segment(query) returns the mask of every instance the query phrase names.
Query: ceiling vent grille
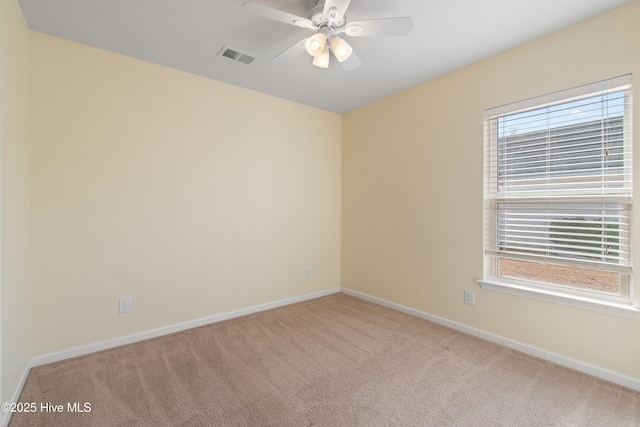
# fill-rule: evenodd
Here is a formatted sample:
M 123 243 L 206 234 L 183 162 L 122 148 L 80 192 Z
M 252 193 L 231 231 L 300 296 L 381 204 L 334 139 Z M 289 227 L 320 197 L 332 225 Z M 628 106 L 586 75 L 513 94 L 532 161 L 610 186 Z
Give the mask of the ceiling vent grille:
M 218 55 L 224 57 L 231 59 L 235 61 L 240 62 L 247 64 L 251 64 L 255 59 L 255 57 L 245 53 L 239 51 L 233 48 L 227 47 L 229 46 L 224 46 Z

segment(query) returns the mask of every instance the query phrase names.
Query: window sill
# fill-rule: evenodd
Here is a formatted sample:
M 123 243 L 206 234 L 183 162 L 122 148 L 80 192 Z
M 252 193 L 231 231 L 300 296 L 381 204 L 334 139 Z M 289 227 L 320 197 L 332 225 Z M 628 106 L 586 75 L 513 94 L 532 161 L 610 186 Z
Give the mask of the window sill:
M 555 303 L 564 305 L 631 319 L 637 319 L 640 310 L 629 304 L 620 303 L 605 301 L 562 293 L 545 290 L 493 280 L 478 280 L 482 289 L 486 289 L 499 292 Z

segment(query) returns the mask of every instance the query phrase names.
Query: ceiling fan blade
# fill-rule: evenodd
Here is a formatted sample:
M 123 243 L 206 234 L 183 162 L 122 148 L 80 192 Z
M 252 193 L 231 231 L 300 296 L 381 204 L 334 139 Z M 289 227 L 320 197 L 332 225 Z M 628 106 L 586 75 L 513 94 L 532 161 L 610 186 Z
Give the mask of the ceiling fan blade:
M 289 61 L 302 52 L 306 50 L 305 44 L 308 38 L 304 38 L 304 39 L 298 42 L 279 54 L 272 58 L 272 61 L 276 63 L 283 63 Z
M 343 18 L 349 5 L 352 0 L 326 0 L 324 5 L 323 14 L 329 18 L 330 20 L 335 21 L 339 20 Z M 336 9 L 336 16 L 332 18 L 332 9 Z
M 355 53 L 356 52 L 352 52 L 348 59 L 340 63 L 344 70 L 347 71 L 353 71 L 359 68 L 362 64 L 362 63 Z
M 257 16 L 268 19 L 285 23 L 303 28 L 313 28 L 313 23 L 308 19 L 301 17 L 267 6 L 249 1 L 243 4 L 242 7 L 247 11 Z
M 388 18 L 368 20 L 354 21 L 349 22 L 345 27 L 343 31 L 346 34 L 351 37 L 378 36 L 383 36 L 406 35 L 412 31 L 413 27 L 413 21 L 411 17 L 399 17 L 395 18 Z

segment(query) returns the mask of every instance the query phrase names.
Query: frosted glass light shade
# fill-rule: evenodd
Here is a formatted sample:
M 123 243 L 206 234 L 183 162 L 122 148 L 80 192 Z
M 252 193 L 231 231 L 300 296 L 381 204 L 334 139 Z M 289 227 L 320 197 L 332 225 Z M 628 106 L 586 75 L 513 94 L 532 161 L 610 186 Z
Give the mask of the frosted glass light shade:
M 342 62 L 349 58 L 353 50 L 351 46 L 345 41 L 339 37 L 335 37 L 331 42 L 331 48 L 338 61 Z
M 328 68 L 329 64 L 329 57 L 330 59 L 329 49 L 325 48 L 321 53 L 321 54 L 315 57 L 313 61 L 313 65 L 323 68 Z
M 308 53 L 312 56 L 316 57 L 322 54 L 325 49 L 327 40 L 327 36 L 322 33 L 318 33 L 308 38 L 305 44 L 306 49 Z

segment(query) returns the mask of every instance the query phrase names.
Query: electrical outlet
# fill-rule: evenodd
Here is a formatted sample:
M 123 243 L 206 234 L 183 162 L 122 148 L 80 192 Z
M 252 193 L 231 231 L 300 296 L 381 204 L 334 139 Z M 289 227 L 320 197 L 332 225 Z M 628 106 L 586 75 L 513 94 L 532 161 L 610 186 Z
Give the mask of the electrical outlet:
M 132 308 L 132 298 L 130 297 L 121 297 L 119 300 L 119 312 L 120 314 L 124 313 L 128 313 L 131 312 Z
M 305 271 L 305 278 L 310 279 L 312 276 L 312 271 L 310 267 L 307 267 Z
M 475 295 L 474 291 L 470 290 L 465 290 L 464 293 L 464 300 L 465 304 L 474 305 L 475 305 Z

